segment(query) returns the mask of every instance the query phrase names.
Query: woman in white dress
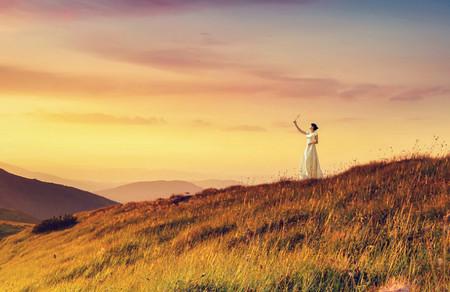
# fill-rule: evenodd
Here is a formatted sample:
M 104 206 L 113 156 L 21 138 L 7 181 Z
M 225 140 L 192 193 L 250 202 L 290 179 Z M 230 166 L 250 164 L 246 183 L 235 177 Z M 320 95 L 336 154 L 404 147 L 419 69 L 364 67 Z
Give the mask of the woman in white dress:
M 317 152 L 316 148 L 316 144 L 318 144 L 318 126 L 313 122 L 310 127 L 309 132 L 303 131 L 299 126 L 296 119 L 294 122 L 294 124 L 300 133 L 306 135 L 307 144 L 304 153 L 303 159 L 300 170 L 300 175 L 302 179 L 318 178 L 322 178 L 323 176 L 320 166 Z

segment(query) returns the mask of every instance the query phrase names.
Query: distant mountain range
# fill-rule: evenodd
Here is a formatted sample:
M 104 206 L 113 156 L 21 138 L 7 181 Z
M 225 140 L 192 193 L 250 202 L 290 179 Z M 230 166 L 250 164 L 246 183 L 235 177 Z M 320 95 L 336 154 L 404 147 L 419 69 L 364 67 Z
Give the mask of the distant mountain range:
M 208 188 L 224 188 L 233 185 L 239 185 L 239 181 L 227 180 L 206 180 L 191 182 L 180 180 L 158 180 L 156 181 L 150 181 L 138 182 L 127 184 L 114 188 L 98 191 L 97 193 L 116 201 L 124 203 L 132 201 L 145 201 L 154 200 L 160 198 L 167 198 L 172 195 L 185 194 L 187 193 L 194 194 Z
M 175 180 L 177 181 L 158 181 L 138 182 L 124 185 L 111 189 L 100 191 L 98 193 L 112 199 L 120 202 L 143 201 L 153 200 L 164 197 L 168 197 L 174 194 L 185 194 L 187 193 L 194 194 L 202 190 L 203 188 L 189 182 Z
M 143 170 L 139 171 L 134 171 L 141 177 L 148 177 L 136 183 L 142 184 L 142 182 L 154 182 L 158 188 L 160 184 L 155 182 L 157 182 L 165 181 L 156 177 L 166 177 L 175 181 L 174 177 L 179 181 L 186 182 L 185 186 L 190 186 L 184 190 L 179 188 L 178 189 L 178 184 L 168 184 L 168 186 L 154 191 L 150 189 L 149 192 L 150 196 L 145 200 L 150 200 L 155 196 L 166 196 L 167 194 L 188 192 L 192 192 L 193 190 L 192 184 L 203 189 L 210 188 L 224 188 L 229 186 L 243 184 L 238 181 L 234 180 L 208 179 L 209 180 L 193 180 L 181 178 L 181 177 L 189 175 L 185 173 L 167 170 L 152 171 L 150 170 Z M 17 166 L 2 162 L 0 162 L 0 169 L 4 169 L 8 172 L 24 177 L 73 187 L 95 193 L 104 193 L 110 190 L 120 188 L 127 185 L 132 185 L 136 182 L 119 183 L 100 181 L 78 180 L 64 178 L 50 174 L 28 170 Z M 110 178 L 112 182 L 116 176 Z M 117 170 L 118 173 L 124 170 Z M 138 194 L 143 192 L 139 190 Z M 147 184 L 151 186 L 153 184 Z
M 0 162 L 0 169 L 3 169 L 11 173 L 24 177 L 33 179 L 37 179 L 43 181 L 50 182 L 67 186 L 70 186 L 93 192 L 96 190 L 108 188 L 114 184 L 109 183 L 93 181 L 73 180 L 64 178 L 49 174 L 38 172 L 32 171 L 13 165 L 2 162 Z
M 21 223 L 35 223 L 39 222 L 39 220 L 21 211 L 2 208 L 0 208 L 0 221 L 23 222 Z
M 0 168 L 0 208 L 12 210 L 17 210 L 38 219 L 43 219 L 55 216 L 87 210 L 91 210 L 111 205 L 117 204 L 116 202 L 94 194 L 74 188 L 52 183 L 48 183 L 33 179 L 26 178 L 12 174 Z
M 205 180 L 193 181 L 192 183 L 196 185 L 205 189 L 210 188 L 215 188 L 220 189 L 225 188 L 231 186 L 238 185 L 242 185 L 242 183 L 238 181 L 234 180 L 225 180 L 211 179 L 209 180 Z

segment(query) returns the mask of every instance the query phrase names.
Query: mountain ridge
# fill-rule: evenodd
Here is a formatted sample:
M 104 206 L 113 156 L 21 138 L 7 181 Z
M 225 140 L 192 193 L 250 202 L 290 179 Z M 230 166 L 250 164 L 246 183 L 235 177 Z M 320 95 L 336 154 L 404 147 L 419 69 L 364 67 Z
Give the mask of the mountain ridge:
M 181 180 L 156 180 L 154 181 L 143 181 L 126 184 L 110 189 L 99 191 L 98 193 L 114 200 L 122 202 L 139 201 L 149 201 L 174 195 L 189 193 L 193 194 L 204 189 L 190 182 Z
M 26 178 L 10 173 L 3 169 L 0 169 L 0 207 L 7 209 L 18 210 L 39 219 L 44 219 L 54 216 L 63 215 L 66 213 L 72 213 L 85 210 L 94 209 L 118 203 L 92 193 L 75 188 L 58 184 L 45 182 L 35 179 Z
M 110 183 L 93 181 L 85 181 L 74 179 L 60 177 L 55 175 L 46 173 L 29 170 L 21 167 L 3 162 L 0 162 L 0 168 L 10 173 L 16 174 L 16 175 L 31 179 L 36 179 L 42 181 L 69 186 L 93 192 L 98 189 L 107 187 L 113 184 Z

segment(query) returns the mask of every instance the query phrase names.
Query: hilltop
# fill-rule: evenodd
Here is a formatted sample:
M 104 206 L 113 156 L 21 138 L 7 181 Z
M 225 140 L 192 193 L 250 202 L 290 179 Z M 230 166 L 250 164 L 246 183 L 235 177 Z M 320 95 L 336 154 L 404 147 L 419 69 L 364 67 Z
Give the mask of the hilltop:
M 80 223 L 69 229 L 41 235 L 31 234 L 31 227 L 0 241 L 0 290 L 9 291 L 117 291 L 187 291 L 345 291 L 354 290 L 367 291 L 378 288 L 394 280 L 404 282 L 420 291 L 445 291 L 448 280 L 446 273 L 448 234 L 446 230 L 449 206 L 450 157 L 436 159 L 420 157 L 388 162 L 379 162 L 355 167 L 338 175 L 321 180 L 289 181 L 247 187 L 237 186 L 220 190 L 210 189 L 193 196 L 176 196 L 166 200 L 118 205 L 76 214 Z
M 12 174 L 0 168 L 0 208 L 20 211 L 38 219 L 45 219 L 51 217 L 80 211 L 97 209 L 103 207 L 118 203 L 94 194 L 71 187 L 50 183 L 44 182 L 34 179 L 30 179 Z

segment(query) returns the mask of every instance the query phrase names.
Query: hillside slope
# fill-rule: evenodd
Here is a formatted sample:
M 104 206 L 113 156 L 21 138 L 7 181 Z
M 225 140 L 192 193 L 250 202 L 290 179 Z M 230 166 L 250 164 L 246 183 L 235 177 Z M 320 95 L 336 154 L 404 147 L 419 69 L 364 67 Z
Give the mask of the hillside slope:
M 25 178 L 12 174 L 0 169 L 0 207 L 8 209 L 18 210 L 28 214 L 38 219 L 44 219 L 54 216 L 86 210 L 91 210 L 115 204 L 117 203 L 110 200 L 94 194 L 70 187 Z
M 194 194 L 202 190 L 202 188 L 190 182 L 177 180 L 171 181 L 160 180 L 158 181 L 138 182 L 124 185 L 111 189 L 100 191 L 98 193 L 113 200 L 121 202 L 142 201 L 148 201 L 160 198 L 167 198 L 175 194 L 185 194 L 187 193 Z
M 447 283 L 446 265 L 449 236 L 446 230 L 449 206 L 450 157 L 439 159 L 421 158 L 366 165 L 353 168 L 337 176 L 321 180 L 291 181 L 248 187 L 234 187 L 217 191 L 210 190 L 191 197 L 174 197 L 168 200 L 112 206 L 104 209 L 78 214 L 80 223 L 67 230 L 41 235 L 32 235 L 29 229 L 0 241 L 0 290 L 11 291 L 258 291 L 368 291 L 396 279 L 407 282 L 419 291 L 445 291 Z
M 32 224 L 20 222 L 3 220 L 0 219 L 0 241 L 4 238 L 8 236 L 10 236 L 19 232 L 26 228 L 30 228 L 33 226 Z

